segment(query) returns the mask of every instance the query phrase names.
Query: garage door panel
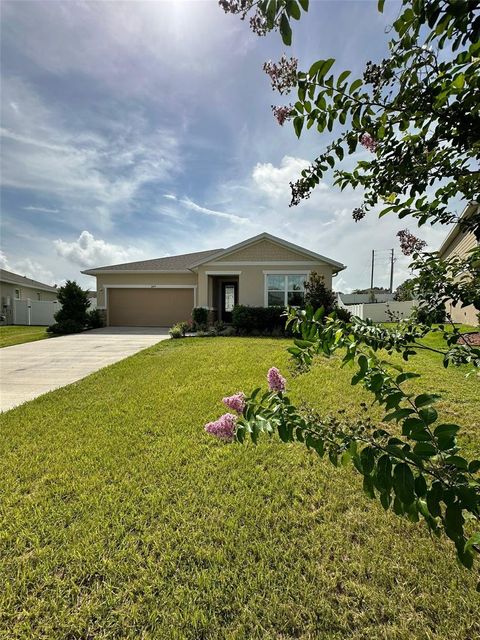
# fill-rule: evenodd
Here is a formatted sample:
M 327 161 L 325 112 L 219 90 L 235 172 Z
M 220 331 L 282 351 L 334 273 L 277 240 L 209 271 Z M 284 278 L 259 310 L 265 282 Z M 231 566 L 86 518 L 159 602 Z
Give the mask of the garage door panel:
M 170 326 L 174 323 L 190 319 L 192 309 L 194 305 L 194 288 L 114 288 L 108 290 L 108 321 L 110 326 Z

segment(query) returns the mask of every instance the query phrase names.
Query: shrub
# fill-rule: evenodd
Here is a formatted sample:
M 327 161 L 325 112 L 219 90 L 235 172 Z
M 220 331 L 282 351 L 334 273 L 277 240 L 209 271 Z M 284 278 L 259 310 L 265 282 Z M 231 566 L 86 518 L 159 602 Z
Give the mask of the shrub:
M 183 336 L 185 336 L 187 332 L 193 331 L 192 330 L 192 322 L 188 321 L 183 321 L 176 324 L 178 325 L 176 326 L 180 327 Z
M 208 319 L 208 309 L 201 307 L 197 307 L 192 310 L 192 318 L 195 329 L 203 329 L 207 327 Z
M 216 321 L 213 325 L 209 327 L 209 331 L 210 331 L 216 334 L 214 335 L 220 335 L 227 327 L 227 326 L 224 322 L 219 320 L 220 321 Z
M 73 320 L 66 319 L 61 323 L 55 323 L 47 328 L 47 332 L 59 335 L 61 335 L 81 332 L 85 329 L 85 325 L 79 323 Z
M 215 337 L 216 335 L 215 331 L 208 329 L 205 330 L 201 330 L 197 331 L 197 337 Z
M 104 326 L 104 321 L 103 317 L 101 313 L 97 308 L 87 312 L 87 328 L 92 329 L 100 328 Z
M 192 330 L 192 323 L 187 321 L 183 321 L 177 323 L 172 326 L 169 332 L 172 338 L 178 338 L 185 337 L 186 333 Z
M 284 314 L 286 310 L 282 307 L 251 307 L 243 305 L 236 305 L 233 310 L 232 315 L 232 325 L 240 335 L 253 335 L 270 334 L 275 331 L 280 331 L 284 336 L 285 332 L 285 319 Z
M 326 315 L 332 312 L 335 307 L 336 303 L 335 295 L 329 287 L 325 286 L 324 277 L 315 272 L 311 272 L 309 278 L 305 283 L 305 305 L 311 305 L 314 311 L 323 306 Z
M 181 323 L 177 323 L 170 328 L 169 333 L 171 337 L 172 338 L 176 339 L 184 337 L 185 334 L 182 328 Z
M 62 334 L 74 333 L 79 332 L 85 329 L 87 324 L 87 312 L 90 302 L 87 291 L 85 291 L 74 281 L 67 280 L 64 286 L 59 287 L 57 297 L 62 306 L 55 314 L 54 318 L 57 321 L 46 330 L 51 333 Z
M 346 322 L 350 322 L 352 316 L 351 312 L 347 309 L 343 307 L 336 307 L 335 310 L 335 315 L 337 319 Z
M 413 310 L 412 317 L 416 319 L 417 322 L 428 325 L 445 322 L 446 315 L 446 311 L 443 305 L 439 307 L 435 308 L 430 308 L 426 305 L 422 305 L 417 307 Z
M 224 337 L 231 337 L 236 335 L 236 331 L 234 327 L 232 326 L 227 326 L 222 330 L 217 332 L 217 335 Z

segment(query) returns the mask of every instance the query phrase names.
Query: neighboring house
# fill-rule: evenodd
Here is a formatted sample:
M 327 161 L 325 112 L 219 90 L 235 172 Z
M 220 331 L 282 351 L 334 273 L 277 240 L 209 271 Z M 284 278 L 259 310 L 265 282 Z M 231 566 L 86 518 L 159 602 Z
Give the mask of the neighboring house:
M 446 259 L 455 256 L 462 258 L 466 258 L 470 250 L 479 245 L 479 233 L 477 230 L 477 235 L 472 231 L 464 231 L 461 227 L 459 223 L 456 223 L 442 244 L 439 250 L 439 254 L 442 259 Z M 455 323 L 462 323 L 476 326 L 479 324 L 478 313 L 479 311 L 472 305 L 461 308 L 461 303 L 454 305 L 451 303 L 447 303 L 447 312 L 451 315 L 452 319 Z M 465 209 L 462 214 L 460 219 L 465 219 L 480 213 L 480 205 L 476 203 L 471 203 Z
M 97 276 L 97 307 L 105 309 L 107 324 L 114 326 L 169 326 L 176 322 L 190 319 L 192 307 L 205 307 L 211 311 L 211 318 L 229 322 L 234 304 L 254 306 L 293 305 L 302 303 L 304 294 L 304 283 L 310 272 L 315 271 L 323 276 L 328 287 L 332 287 L 332 277 L 346 267 L 341 263 L 266 233 L 254 237 L 226 248 L 84 270 L 84 274 Z
M 14 300 L 53 301 L 57 299 L 57 288 L 9 271 L 0 268 L 0 289 L 1 315 L 5 318 L 3 323 L 10 324 L 13 322 L 13 308 Z

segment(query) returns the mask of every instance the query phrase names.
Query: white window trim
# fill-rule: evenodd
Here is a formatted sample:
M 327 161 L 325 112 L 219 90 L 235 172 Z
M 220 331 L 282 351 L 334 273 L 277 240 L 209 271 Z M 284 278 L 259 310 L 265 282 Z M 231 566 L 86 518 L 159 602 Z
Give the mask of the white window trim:
M 308 279 L 310 275 L 311 271 L 302 270 L 288 271 L 284 270 L 278 271 L 269 270 L 267 271 L 263 271 L 264 277 L 264 306 L 268 308 L 268 296 L 267 279 L 268 275 L 277 275 L 281 276 L 296 275 L 306 275 L 306 279 Z M 286 307 L 288 303 L 288 291 L 284 288 L 284 303 Z
M 14 290 L 14 299 L 15 299 L 19 300 L 21 297 L 21 290 L 16 288 Z M 18 291 L 18 295 L 17 297 L 17 293 Z

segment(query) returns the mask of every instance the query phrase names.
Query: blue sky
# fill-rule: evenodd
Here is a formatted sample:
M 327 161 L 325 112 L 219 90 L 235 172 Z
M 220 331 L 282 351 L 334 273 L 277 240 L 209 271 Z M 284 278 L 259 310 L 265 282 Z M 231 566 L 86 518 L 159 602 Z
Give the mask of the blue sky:
M 388 284 L 387 249 L 398 246 L 394 233 L 406 224 L 385 217 L 380 223 L 373 215 L 358 225 L 353 222 L 350 211 L 361 202 L 361 192 L 339 192 L 327 178 L 311 198 L 296 208 L 289 208 L 289 184 L 328 141 L 311 132 L 297 140 L 290 126 L 279 127 L 271 113 L 271 105 L 290 101 L 273 92 L 262 67 L 265 60 L 278 60 L 284 52 L 299 58 L 302 69 L 318 58 L 336 57 L 338 69 L 348 68 L 359 75 L 366 61 L 379 59 L 387 52 L 385 30 L 400 5 L 395 0 L 388 2 L 385 16 L 376 12 L 376 0 L 312 0 L 308 18 L 295 25 L 293 46 L 287 50 L 276 32 L 260 39 L 237 16 L 225 15 L 214 0 L 169 0 L 144 2 L 2 2 L 2 105 L 1 126 L 2 186 L 2 264 L 7 268 L 50 283 L 72 278 L 91 288 L 95 280 L 79 273 L 82 268 L 227 246 L 265 230 L 345 263 L 349 267 L 336 280 L 337 290 L 368 286 L 370 250 L 380 250 L 375 284 Z M 426 229 L 420 233 L 436 249 L 446 230 Z M 396 284 L 408 276 L 407 263 L 400 255 L 396 265 Z

